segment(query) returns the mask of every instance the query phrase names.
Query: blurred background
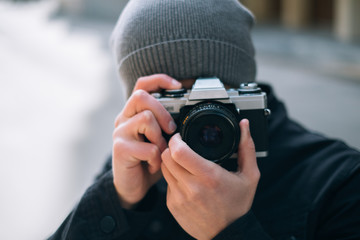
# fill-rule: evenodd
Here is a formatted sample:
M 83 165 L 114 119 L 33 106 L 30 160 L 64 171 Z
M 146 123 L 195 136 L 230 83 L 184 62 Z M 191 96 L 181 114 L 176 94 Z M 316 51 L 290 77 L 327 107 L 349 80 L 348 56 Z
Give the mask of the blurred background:
M 0 239 L 44 239 L 57 229 L 90 184 L 111 151 L 113 122 L 124 103 L 123 89 L 117 79 L 116 70 L 108 44 L 109 37 L 119 15 L 127 1 L 123 0 L 68 0 L 12 1 L 0 0 Z M 241 1 L 254 12 L 258 21 L 252 34 L 257 51 L 258 79 L 272 84 L 279 97 L 286 102 L 290 116 L 312 130 L 343 141 L 360 150 L 360 29 L 360 0 L 245 0 Z

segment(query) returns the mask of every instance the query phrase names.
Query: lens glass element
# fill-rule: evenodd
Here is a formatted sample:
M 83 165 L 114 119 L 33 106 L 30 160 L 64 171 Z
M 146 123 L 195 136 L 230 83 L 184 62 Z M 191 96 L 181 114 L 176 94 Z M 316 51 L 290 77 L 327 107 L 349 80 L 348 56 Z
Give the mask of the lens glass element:
M 221 129 L 216 125 L 205 125 L 199 132 L 199 137 L 200 141 L 204 146 L 213 147 L 217 145 L 222 143 L 223 135 Z

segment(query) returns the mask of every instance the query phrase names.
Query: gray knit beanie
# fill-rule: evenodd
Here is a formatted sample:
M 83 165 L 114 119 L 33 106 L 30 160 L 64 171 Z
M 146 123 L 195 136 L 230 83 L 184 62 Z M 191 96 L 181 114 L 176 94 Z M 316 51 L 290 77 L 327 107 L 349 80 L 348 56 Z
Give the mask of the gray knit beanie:
M 178 80 L 202 77 L 211 77 L 215 76 L 221 79 L 223 83 L 233 86 L 237 86 L 241 83 L 255 81 L 256 65 L 254 58 L 254 50 L 250 34 L 251 28 L 254 22 L 254 16 L 237 0 L 130 0 L 120 16 L 111 38 L 111 43 L 116 59 L 120 78 L 126 85 L 127 94 L 130 94 L 138 77 L 159 73 L 164 73 Z

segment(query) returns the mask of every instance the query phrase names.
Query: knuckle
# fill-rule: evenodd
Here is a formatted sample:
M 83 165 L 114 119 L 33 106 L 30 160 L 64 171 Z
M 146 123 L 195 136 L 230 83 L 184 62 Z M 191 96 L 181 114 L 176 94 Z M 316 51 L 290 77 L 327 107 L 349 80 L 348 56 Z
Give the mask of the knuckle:
M 147 98 L 149 94 L 144 90 L 140 89 L 137 90 L 136 89 L 132 95 L 132 99 L 134 99 L 136 101 L 145 101 Z
M 114 130 L 112 134 L 112 136 L 114 141 L 114 143 L 116 139 L 120 138 L 122 131 L 123 133 L 122 128 L 122 124 L 119 124 Z
M 247 184 L 248 182 L 248 187 L 256 187 L 259 181 L 260 177 L 260 172 L 257 168 L 256 170 L 253 170 L 249 172 L 247 177 L 248 179 Z
M 118 138 L 118 132 L 117 129 L 115 129 L 112 134 L 112 138 L 114 142 L 116 138 Z M 115 143 L 115 142 L 114 143 Z
M 115 129 L 123 120 L 123 116 L 122 113 L 119 113 L 116 117 L 114 121 L 114 125 Z
M 153 123 L 151 122 L 154 120 L 154 116 L 152 112 L 149 110 L 144 110 L 142 113 L 142 121 L 147 124 Z
M 154 76 L 160 78 L 165 78 L 169 76 L 163 73 L 159 73 L 152 76 Z
M 141 76 L 143 77 L 139 77 L 136 82 L 134 88 L 135 89 L 141 89 L 143 84 L 147 81 L 147 77 Z
M 167 162 L 169 158 L 170 154 L 169 150 L 167 147 L 161 154 L 161 158 L 163 162 Z
M 155 77 L 159 79 L 159 80 L 163 80 L 167 81 L 167 80 L 171 79 L 168 75 L 163 73 L 159 73 L 159 74 L 152 75 Z
M 136 82 L 136 85 L 140 84 L 148 78 L 146 76 L 142 76 L 138 78 Z
M 116 159 L 121 158 L 122 155 L 125 155 L 127 148 L 125 142 L 120 138 L 116 138 L 113 142 L 113 157 L 118 158 Z
M 176 209 L 175 207 L 174 200 L 173 202 L 171 198 L 168 198 L 166 202 L 167 208 L 172 212 Z
M 129 121 L 125 121 L 121 120 L 123 121 L 118 122 L 117 126 L 114 129 L 112 133 L 113 140 L 115 140 L 117 138 L 121 138 L 126 137 L 127 133 L 127 131 L 126 131 L 129 127 Z
M 260 179 L 261 175 L 260 171 L 258 170 L 260 169 L 255 169 L 252 173 L 252 175 L 253 181 L 257 183 Z
M 158 158 L 160 152 L 159 151 L 158 147 L 155 145 L 150 145 L 148 152 L 149 159 L 153 159 Z
M 178 145 L 172 145 L 171 152 L 171 157 L 174 159 L 179 159 L 182 155 L 182 148 Z
M 175 159 L 180 159 L 183 155 L 184 157 L 184 152 L 186 151 L 186 147 L 183 142 L 177 141 L 173 136 L 169 141 L 168 143 L 171 155 L 171 157 Z
M 202 196 L 200 188 L 194 184 L 193 186 L 192 184 L 192 186 L 188 188 L 188 201 L 194 202 L 197 203 L 203 202 L 200 200 L 202 200 L 201 196 Z
M 126 143 L 124 139 L 120 137 L 115 137 L 117 138 L 114 138 L 113 144 L 114 148 L 121 149 L 126 148 Z

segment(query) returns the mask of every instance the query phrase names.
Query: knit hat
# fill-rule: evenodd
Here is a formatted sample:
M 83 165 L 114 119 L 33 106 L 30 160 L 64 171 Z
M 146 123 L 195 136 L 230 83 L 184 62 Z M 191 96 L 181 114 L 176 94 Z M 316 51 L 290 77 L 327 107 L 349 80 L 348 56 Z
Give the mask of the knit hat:
M 241 83 L 255 81 L 256 65 L 254 58 L 254 50 L 250 34 L 254 21 L 252 13 L 236 0 L 130 0 L 120 16 L 111 38 L 111 43 L 116 60 L 120 78 L 126 85 L 127 93 L 130 94 L 138 77 L 159 73 L 164 73 L 178 80 L 202 77 L 218 77 L 224 83 L 236 87 Z

